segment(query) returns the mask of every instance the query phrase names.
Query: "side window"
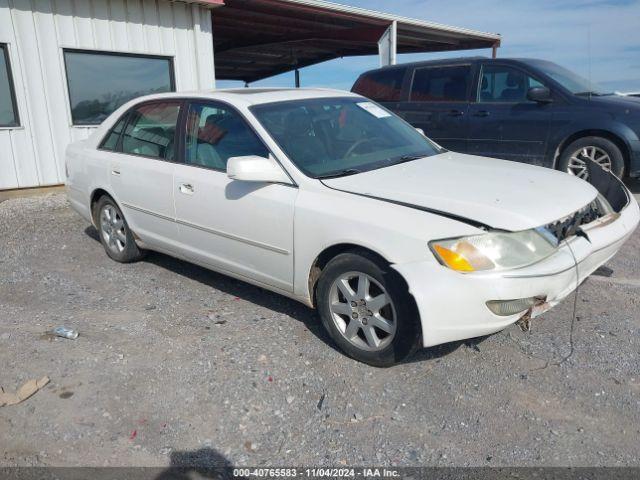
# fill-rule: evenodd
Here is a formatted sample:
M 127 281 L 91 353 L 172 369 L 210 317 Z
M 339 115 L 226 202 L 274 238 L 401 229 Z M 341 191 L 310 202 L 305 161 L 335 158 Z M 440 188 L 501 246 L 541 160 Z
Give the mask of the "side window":
M 481 83 L 478 98 L 478 102 L 492 103 L 496 102 L 505 103 L 518 103 L 527 101 L 527 92 L 530 88 L 535 87 L 544 86 L 540 82 L 517 69 L 508 66 L 494 65 L 485 65 L 482 69 Z
M 122 145 L 122 151 L 125 153 L 169 160 L 175 160 L 175 148 L 174 141 L 176 128 L 180 107 L 178 102 L 156 102 L 137 106 L 130 113 L 130 120 L 123 134 Z
M 128 113 L 122 116 L 105 137 L 100 147 L 101 149 L 111 151 L 115 151 L 117 148 L 119 139 L 124 127 L 124 125 L 128 117 Z
M 394 68 L 392 69 L 382 70 L 361 76 L 354 86 L 353 91 L 372 100 L 382 102 L 393 102 L 401 100 L 402 86 L 406 70 L 403 68 Z
M 11 127 L 19 125 L 19 121 L 16 102 L 14 85 L 11 76 L 11 71 L 7 46 L 0 43 L 0 127 Z
M 192 103 L 187 114 L 187 127 L 185 160 L 186 164 L 196 165 L 222 171 L 226 171 L 227 160 L 231 157 L 253 155 L 268 157 L 268 150 L 239 114 L 226 106 L 207 103 Z
M 461 66 L 439 67 L 428 67 L 417 69 L 414 74 L 411 91 L 411 101 L 424 102 L 463 102 L 467 100 L 467 90 L 470 80 L 470 66 L 466 65 Z

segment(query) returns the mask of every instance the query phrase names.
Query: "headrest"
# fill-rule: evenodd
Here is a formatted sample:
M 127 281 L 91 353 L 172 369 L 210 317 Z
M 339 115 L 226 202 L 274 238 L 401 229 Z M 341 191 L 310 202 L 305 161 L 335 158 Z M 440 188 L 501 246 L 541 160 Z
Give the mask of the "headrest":
M 506 83 L 508 87 L 513 88 L 522 86 L 523 78 L 522 74 L 517 73 L 513 72 L 509 72 L 507 78 Z

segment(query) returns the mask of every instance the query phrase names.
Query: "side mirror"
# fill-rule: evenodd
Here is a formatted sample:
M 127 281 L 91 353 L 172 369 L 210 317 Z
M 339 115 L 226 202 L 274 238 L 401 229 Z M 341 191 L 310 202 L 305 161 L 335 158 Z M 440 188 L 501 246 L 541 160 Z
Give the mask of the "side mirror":
M 282 168 L 274 159 L 253 155 L 248 156 L 230 157 L 227 163 L 227 176 L 232 179 L 242 181 L 253 182 L 280 183 L 291 184 L 291 181 Z
M 550 89 L 546 87 L 531 87 L 527 92 L 527 98 L 528 100 L 540 103 L 550 103 L 553 101 Z
M 414 129 L 419 133 L 424 136 L 426 136 L 424 130 L 420 128 L 415 127 L 417 128 Z

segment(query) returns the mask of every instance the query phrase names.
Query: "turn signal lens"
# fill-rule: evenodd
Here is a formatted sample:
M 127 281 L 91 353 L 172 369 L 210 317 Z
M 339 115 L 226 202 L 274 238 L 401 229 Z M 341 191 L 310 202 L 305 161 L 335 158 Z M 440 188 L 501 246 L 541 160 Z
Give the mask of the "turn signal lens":
M 471 272 L 475 270 L 471 264 L 461 255 L 453 251 L 439 245 L 434 245 L 434 249 L 437 253 L 442 261 L 450 268 L 454 270 L 467 272 Z

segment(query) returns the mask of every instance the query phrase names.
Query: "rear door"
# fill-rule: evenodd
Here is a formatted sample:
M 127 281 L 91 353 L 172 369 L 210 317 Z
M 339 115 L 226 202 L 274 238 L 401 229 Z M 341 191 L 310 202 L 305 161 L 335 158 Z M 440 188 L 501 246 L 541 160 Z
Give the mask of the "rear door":
M 467 148 L 467 115 L 471 90 L 472 68 L 471 64 L 458 64 L 456 65 L 436 65 L 416 67 L 409 82 L 408 98 L 399 105 L 398 112 L 406 121 L 415 127 L 423 130 L 427 136 L 446 148 L 458 152 L 465 152 Z
M 147 102 L 133 108 L 128 115 L 128 120 L 120 137 L 116 149 L 117 153 L 111 155 L 110 173 L 112 190 L 131 228 L 144 242 L 162 249 L 174 250 L 178 234 L 175 222 L 173 180 L 175 153 L 176 127 L 182 102 L 173 100 Z
M 552 104 L 542 104 L 527 100 L 527 92 L 529 88 L 543 86 L 543 83 L 521 68 L 515 66 L 491 62 L 483 63 L 479 75 L 480 81 L 475 100 L 470 106 L 469 117 L 469 153 L 477 155 L 493 157 L 535 164 L 543 164 L 551 116 L 554 108 Z

